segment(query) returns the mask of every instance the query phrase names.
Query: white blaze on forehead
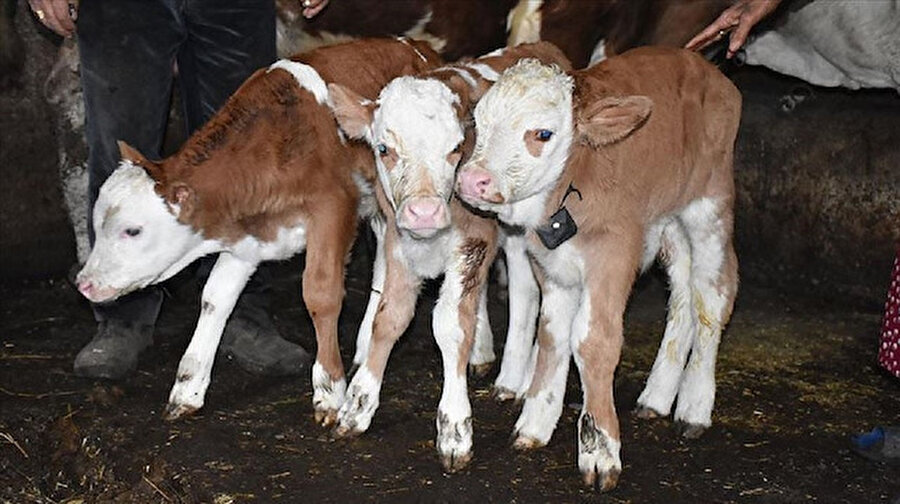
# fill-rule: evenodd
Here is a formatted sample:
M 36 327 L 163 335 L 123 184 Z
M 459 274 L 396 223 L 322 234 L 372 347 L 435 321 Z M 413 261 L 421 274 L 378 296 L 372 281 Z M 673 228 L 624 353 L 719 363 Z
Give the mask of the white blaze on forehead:
M 300 86 L 313 94 L 319 104 L 326 104 L 328 101 L 328 94 L 327 85 L 315 69 L 309 65 L 285 59 L 283 59 L 274 63 L 269 67 L 268 72 L 277 69 L 282 69 L 292 74 L 295 78 Z
M 574 83 L 572 78 L 555 65 L 546 65 L 535 59 L 522 59 L 515 65 L 505 71 L 495 84 L 485 95 L 476 107 L 476 119 L 500 118 L 521 112 L 527 113 L 540 109 L 565 107 L 570 108 Z M 509 109 L 510 101 L 526 107 L 525 109 Z
M 107 217 L 115 216 L 123 205 L 133 206 L 137 203 L 136 196 L 143 198 L 149 197 L 150 201 L 157 200 L 162 204 L 162 200 L 154 191 L 155 182 L 142 167 L 135 165 L 131 162 L 126 160 L 121 162 L 119 168 L 110 175 L 101 188 L 95 207 L 94 214 L 95 227 L 102 230 L 107 224 Z

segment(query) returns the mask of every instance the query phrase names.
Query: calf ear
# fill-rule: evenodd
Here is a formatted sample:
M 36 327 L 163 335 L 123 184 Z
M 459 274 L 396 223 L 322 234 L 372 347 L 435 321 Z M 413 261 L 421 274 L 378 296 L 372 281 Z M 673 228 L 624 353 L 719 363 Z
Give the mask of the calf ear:
M 620 141 L 642 126 L 650 116 L 653 106 L 652 100 L 645 96 L 626 96 L 624 97 L 611 97 L 602 99 L 585 107 L 576 119 L 576 128 L 580 137 L 595 147 L 611 144 Z
M 370 139 L 370 126 L 373 119 L 374 103 L 351 90 L 338 84 L 328 84 L 329 100 L 334 115 L 340 127 L 350 138 L 359 139 Z
M 172 205 L 177 205 L 178 209 L 177 213 L 177 217 L 182 218 L 186 218 L 190 216 L 194 210 L 196 197 L 193 188 L 182 182 L 176 182 L 169 187 L 167 193 L 166 201 Z
M 135 165 L 143 167 L 148 174 L 157 182 L 161 183 L 165 183 L 165 176 L 159 163 L 149 160 L 136 149 L 131 146 L 124 141 L 120 140 L 117 142 L 120 152 L 120 156 L 123 161 L 129 161 Z

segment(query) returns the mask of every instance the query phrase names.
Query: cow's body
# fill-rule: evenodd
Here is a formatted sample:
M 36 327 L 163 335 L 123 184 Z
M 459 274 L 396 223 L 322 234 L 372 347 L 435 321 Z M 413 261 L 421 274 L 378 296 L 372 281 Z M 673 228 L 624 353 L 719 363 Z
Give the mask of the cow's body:
M 745 47 L 747 64 L 763 65 L 779 72 L 801 78 L 813 84 L 825 86 L 843 86 L 851 89 L 866 88 L 892 88 L 900 91 L 900 0 L 858 2 L 815 0 L 800 4 L 796 10 L 788 10 L 771 30 L 763 32 Z
M 344 264 L 354 237 L 361 197 L 370 194 L 375 172 L 369 150 L 361 146 L 344 144 L 327 104 L 326 80 L 343 83 L 363 96 L 374 96 L 392 77 L 436 66 L 440 58 L 422 43 L 392 40 L 365 40 L 313 51 L 291 60 L 282 60 L 252 75 L 217 114 L 174 155 L 160 162 L 149 161 L 129 148 L 123 148 L 124 163 L 103 186 L 94 217 L 97 241 L 79 278 L 79 289 L 94 302 L 105 301 L 168 278 L 202 255 L 219 252 L 218 259 L 203 290 L 202 308 L 195 333 L 179 367 L 176 383 L 171 392 L 166 414 L 172 419 L 201 408 L 218 342 L 226 321 L 244 285 L 261 261 L 287 258 L 306 249 L 306 264 L 303 276 L 303 297 L 315 327 L 319 351 L 312 372 L 317 420 L 327 423 L 341 405 L 346 387 L 337 341 L 337 321 L 343 296 Z
M 740 94 L 726 78 L 695 54 L 680 50 L 649 48 L 635 50 L 569 76 L 532 62 L 514 67 L 501 78 L 476 107 L 477 145 L 472 159 L 460 170 L 458 190 L 463 199 L 482 209 L 496 212 L 502 221 L 528 229 L 530 249 L 543 289 L 537 368 L 516 428 L 518 448 L 543 445 L 549 440 L 561 412 L 570 355 L 574 355 L 582 380 L 584 407 L 578 425 L 579 465 L 587 483 L 610 489 L 621 471 L 619 429 L 612 397 L 613 376 L 622 346 L 624 309 L 636 272 L 660 256 L 671 278 L 670 312 L 663 341 L 646 387 L 638 401 L 641 413 L 665 416 L 678 395 L 675 419 L 687 425 L 686 435 L 696 435 L 709 425 L 714 396 L 715 358 L 721 329 L 728 321 L 737 287 L 737 266 L 732 244 L 732 209 L 733 201 L 732 152 L 740 114 Z M 569 227 L 564 223 L 554 229 L 550 218 L 563 206 L 577 225 L 577 232 L 553 249 L 539 240 L 537 231 L 550 236 Z
M 467 396 L 466 367 L 473 342 L 491 341 L 486 309 L 486 274 L 497 250 L 498 232 L 496 221 L 467 211 L 452 195 L 455 170 L 460 160 L 470 152 L 471 142 L 466 143 L 468 119 L 472 106 L 503 70 L 523 57 L 539 58 L 546 62 L 569 66 L 561 51 L 549 44 L 536 44 L 499 51 L 469 62 L 450 65 L 418 76 L 397 78 L 381 91 L 377 104 L 367 104 L 340 87 L 332 86 L 332 99 L 340 125 L 350 136 L 367 140 L 376 151 L 380 185 L 379 202 L 388 220 L 383 242 L 385 266 L 375 265 L 375 277 L 382 266 L 386 274 L 378 311 L 374 321 L 372 343 L 361 366 L 351 382 L 346 403 L 339 412 L 338 432 L 345 435 L 365 431 L 376 409 L 385 365 L 391 348 L 411 320 L 422 280 L 445 275 L 439 299 L 433 313 L 433 331 L 444 362 L 444 387 L 437 414 L 437 449 L 447 470 L 461 469 L 471 458 L 472 434 L 471 409 Z M 517 355 L 505 354 L 504 367 L 511 365 L 517 369 L 507 372 L 511 390 L 517 390 L 523 380 L 536 318 L 537 292 L 522 246 L 509 248 L 511 316 L 508 344 L 520 348 Z M 477 348 L 473 354 L 484 360 L 488 350 Z

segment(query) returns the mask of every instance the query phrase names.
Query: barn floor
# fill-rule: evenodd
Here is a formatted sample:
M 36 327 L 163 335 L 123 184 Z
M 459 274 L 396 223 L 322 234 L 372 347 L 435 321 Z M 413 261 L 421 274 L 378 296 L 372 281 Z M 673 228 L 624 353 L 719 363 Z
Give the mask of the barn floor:
M 442 473 L 433 446 L 435 412 L 440 390 L 439 356 L 431 338 L 429 312 L 435 289 L 428 290 L 412 329 L 394 350 L 382 396 L 382 404 L 368 433 L 355 440 L 335 440 L 313 421 L 309 378 L 258 378 L 225 361 L 217 364 L 204 411 L 190 420 L 168 423 L 159 417 L 198 310 L 196 282 L 177 278 L 158 326 L 155 346 L 143 356 L 137 375 L 118 384 L 73 377 L 70 366 L 75 353 L 93 332 L 92 313 L 74 289 L 65 280 L 2 286 L 0 333 L 0 502 L 72 502 L 347 502 L 665 502 L 862 503 L 895 502 L 900 496 L 898 469 L 869 462 L 849 451 L 848 435 L 880 425 L 900 425 L 900 383 L 874 367 L 880 313 L 785 297 L 774 291 L 745 283 L 720 353 L 715 424 L 699 441 L 679 440 L 669 420 L 644 421 L 629 415 L 649 370 L 664 323 L 665 287 L 652 272 L 638 283 L 626 321 L 626 346 L 616 382 L 616 399 L 622 427 L 624 471 L 617 490 L 600 497 L 582 488 L 574 461 L 576 409 L 568 406 L 548 447 L 527 454 L 510 450 L 509 436 L 520 407 L 490 399 L 488 378 L 471 381 L 476 434 L 474 459 L 469 468 L 454 476 Z M 298 293 L 299 260 L 278 265 L 274 315 L 282 331 L 314 349 L 314 338 Z M 345 362 L 350 362 L 356 326 L 364 309 L 368 278 L 364 258 L 351 262 L 342 327 Z M 491 295 L 495 334 L 504 334 L 505 310 L 501 296 Z M 581 401 L 574 374 L 569 381 L 567 405 Z

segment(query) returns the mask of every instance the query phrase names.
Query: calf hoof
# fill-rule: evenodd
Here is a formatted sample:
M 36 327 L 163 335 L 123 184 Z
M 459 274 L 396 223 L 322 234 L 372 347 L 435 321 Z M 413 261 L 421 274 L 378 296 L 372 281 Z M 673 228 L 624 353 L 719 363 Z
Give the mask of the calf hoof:
M 322 427 L 327 428 L 333 426 L 337 421 L 338 411 L 335 409 L 316 409 L 314 413 L 316 423 Z
M 364 431 L 356 428 L 356 426 L 352 425 L 345 425 L 338 423 L 333 430 L 333 435 L 337 438 L 349 438 L 356 437 L 362 434 Z
M 435 444 L 443 466 L 447 472 L 455 472 L 466 466 L 472 458 L 472 420 L 471 416 L 458 421 L 451 420 L 447 414 L 439 410 L 437 418 L 437 436 Z
M 200 409 L 189 405 L 169 403 L 167 404 L 162 416 L 165 421 L 172 421 L 191 416 Z
M 495 401 L 502 402 L 515 399 L 516 397 L 516 392 L 508 388 L 501 386 L 493 386 L 490 395 Z
M 515 439 L 512 445 L 513 448 L 520 451 L 526 451 L 540 448 L 546 445 L 536 438 L 524 435 L 517 434 Z
M 686 439 L 698 439 L 703 435 L 708 428 L 708 426 L 700 424 L 696 424 L 685 422 L 676 422 L 675 427 L 680 436 Z
M 459 453 L 452 451 L 449 453 L 440 455 L 442 465 L 445 471 L 449 473 L 455 473 L 466 467 L 472 459 L 473 455 L 471 451 L 464 453 Z
M 621 471 L 618 469 L 605 470 L 607 471 L 588 470 L 582 474 L 584 484 L 588 487 L 596 490 L 600 492 L 606 492 L 614 489 L 617 485 L 618 479 Z
M 636 417 L 642 419 L 654 419 L 659 418 L 665 416 L 657 411 L 650 407 L 641 405 L 637 405 L 631 413 Z
M 468 364 L 468 370 L 471 377 L 478 378 L 483 378 L 489 374 L 493 366 L 493 362 L 487 362 L 489 363 L 475 364 Z

